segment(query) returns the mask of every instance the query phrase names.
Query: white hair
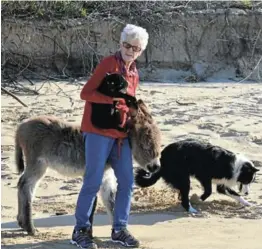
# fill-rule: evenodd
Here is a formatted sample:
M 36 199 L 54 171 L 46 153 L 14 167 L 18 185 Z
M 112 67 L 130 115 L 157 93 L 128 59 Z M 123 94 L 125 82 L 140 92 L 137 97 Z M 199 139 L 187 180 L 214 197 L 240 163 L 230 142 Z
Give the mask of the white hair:
M 135 25 L 129 24 L 127 24 L 123 30 L 121 34 L 120 40 L 121 44 L 123 42 L 129 42 L 133 40 L 139 40 L 142 50 L 146 50 L 145 49 L 148 43 L 148 40 L 149 36 L 146 30 L 146 29 L 143 28 Z

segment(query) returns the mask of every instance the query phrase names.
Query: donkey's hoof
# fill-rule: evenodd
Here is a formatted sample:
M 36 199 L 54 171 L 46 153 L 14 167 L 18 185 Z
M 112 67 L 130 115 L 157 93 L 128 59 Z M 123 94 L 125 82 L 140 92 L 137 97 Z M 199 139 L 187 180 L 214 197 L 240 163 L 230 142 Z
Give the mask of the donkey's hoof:
M 34 227 L 31 228 L 27 229 L 26 230 L 28 234 L 28 235 L 33 236 L 39 231 Z
M 36 231 L 34 230 L 30 231 L 27 231 L 27 234 L 30 236 L 32 236 L 36 235 Z
M 18 220 L 17 219 L 18 225 L 19 227 L 24 228 L 23 225 L 22 221 Z
M 19 226 L 20 227 L 25 230 L 26 230 L 22 220 L 21 219 L 17 217 L 17 221 Z

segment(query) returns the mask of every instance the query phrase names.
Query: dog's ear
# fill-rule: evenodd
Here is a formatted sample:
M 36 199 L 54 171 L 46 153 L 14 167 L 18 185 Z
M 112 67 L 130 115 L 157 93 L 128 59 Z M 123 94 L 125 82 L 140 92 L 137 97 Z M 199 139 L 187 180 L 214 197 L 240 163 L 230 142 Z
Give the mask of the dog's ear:
M 126 87 L 128 86 L 128 82 L 127 81 L 124 77 L 123 75 L 119 75 L 119 81 L 123 83 L 125 88 Z
M 113 75 L 107 72 L 102 80 L 102 84 L 104 84 L 108 83 L 108 82 L 112 76 Z
M 260 170 L 256 168 L 253 164 L 253 161 L 252 163 L 248 162 L 246 162 L 246 164 L 245 162 L 243 166 L 247 169 L 247 171 L 255 173 L 256 172 Z

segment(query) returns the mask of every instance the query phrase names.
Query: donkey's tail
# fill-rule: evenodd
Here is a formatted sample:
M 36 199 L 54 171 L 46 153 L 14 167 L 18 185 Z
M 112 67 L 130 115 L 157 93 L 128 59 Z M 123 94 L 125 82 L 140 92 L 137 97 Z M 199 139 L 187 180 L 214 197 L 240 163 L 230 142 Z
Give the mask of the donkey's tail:
M 23 155 L 22 149 L 19 143 L 17 136 L 16 135 L 15 142 L 15 157 L 16 167 L 19 174 L 22 174 L 23 173 L 25 168 L 24 164 Z
M 157 182 L 160 178 L 162 176 L 161 169 L 158 171 L 154 173 L 149 173 L 143 169 L 137 169 L 135 173 L 135 183 L 140 187 L 147 187 L 151 186 Z
M 109 164 L 109 168 L 106 169 L 104 173 L 104 175 L 100 189 L 100 194 L 105 207 L 110 219 L 110 220 L 113 225 L 113 216 L 115 204 L 115 199 L 117 188 L 117 183 L 116 178 L 114 174 L 114 172 L 110 165 Z

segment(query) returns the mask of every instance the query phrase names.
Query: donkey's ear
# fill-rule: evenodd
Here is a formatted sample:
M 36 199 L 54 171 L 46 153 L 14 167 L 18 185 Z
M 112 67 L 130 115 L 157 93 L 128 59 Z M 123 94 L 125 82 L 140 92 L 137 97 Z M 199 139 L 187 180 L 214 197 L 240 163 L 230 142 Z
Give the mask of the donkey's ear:
M 140 110 L 141 110 L 145 117 L 147 117 L 149 120 L 153 120 L 153 116 L 152 118 L 151 113 L 145 104 L 140 98 L 138 101 L 138 106 Z
M 137 103 L 140 105 L 145 105 L 144 101 L 142 99 L 138 99 Z
M 150 112 L 148 108 L 142 99 L 139 99 L 137 102 L 138 106 L 144 111 L 149 114 Z

